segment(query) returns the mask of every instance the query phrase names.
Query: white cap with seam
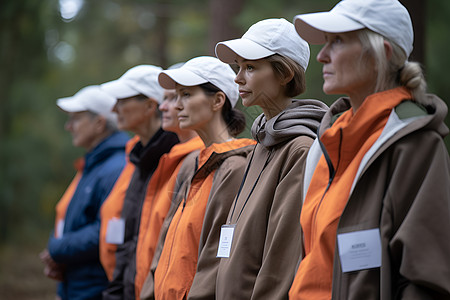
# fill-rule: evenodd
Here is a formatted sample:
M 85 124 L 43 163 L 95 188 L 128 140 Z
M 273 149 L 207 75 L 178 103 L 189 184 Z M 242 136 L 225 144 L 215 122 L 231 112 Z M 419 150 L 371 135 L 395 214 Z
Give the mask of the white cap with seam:
M 410 16 L 406 8 L 397 0 L 342 0 L 335 7 L 328 12 L 321 12 L 297 15 L 294 19 L 295 27 L 300 36 L 312 44 L 323 44 L 326 42 L 324 32 L 335 33 L 354 31 L 367 28 L 385 37 L 394 42 L 404 50 L 407 56 L 411 54 L 413 47 L 413 41 L 414 37 L 412 23 Z
M 119 79 L 108 82 L 101 85 L 101 88 L 116 99 L 124 99 L 142 94 L 156 101 L 160 104 L 163 100 L 163 95 L 164 91 L 158 83 L 158 75 L 163 70 L 161 67 L 150 65 L 139 65 L 130 69 L 122 75 Z
M 282 18 L 278 19 L 268 19 L 260 21 L 251 26 L 241 38 L 227 41 L 219 42 L 215 47 L 216 56 L 225 63 L 235 63 L 237 56 L 241 57 L 248 60 L 258 60 L 276 54 L 287 57 L 296 62 L 306 71 L 310 57 L 310 51 L 308 43 L 298 36 L 292 23 Z
M 239 98 L 238 85 L 233 81 L 236 75 L 232 68 L 215 57 L 207 56 L 202 56 L 191 59 L 179 68 L 162 71 L 158 78 L 160 85 L 165 89 L 175 89 L 176 85 L 177 84 L 185 86 L 194 86 L 206 83 L 211 83 L 225 93 L 234 108 Z
M 116 102 L 116 99 L 107 93 L 102 90 L 98 85 L 92 85 L 83 88 L 79 90 L 76 94 L 70 97 L 66 97 L 57 99 L 57 106 L 66 112 L 75 112 L 90 111 L 97 114 L 101 115 L 112 122 L 117 123 L 117 116 L 112 110 Z

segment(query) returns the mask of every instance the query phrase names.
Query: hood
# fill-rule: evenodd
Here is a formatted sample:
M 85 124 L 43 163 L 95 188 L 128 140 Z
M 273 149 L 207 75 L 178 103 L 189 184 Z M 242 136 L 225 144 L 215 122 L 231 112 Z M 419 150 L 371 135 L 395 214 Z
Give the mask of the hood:
M 112 134 L 101 142 L 91 151 L 85 155 L 85 164 L 84 166 L 85 170 L 89 170 L 100 161 L 101 161 L 107 158 L 118 151 L 124 151 L 126 144 L 130 137 L 124 132 L 119 131 Z
M 321 137 L 325 130 L 326 130 L 332 126 L 332 125 L 342 113 L 352 108 L 350 102 L 349 98 L 345 97 L 340 97 L 342 98 L 337 99 L 330 107 L 323 117 L 319 130 L 319 137 L 320 135 Z
M 312 99 L 294 99 L 288 107 L 277 115 L 269 120 L 266 120 L 265 115 L 262 114 L 255 119 L 251 130 L 253 138 L 259 143 L 266 147 L 271 147 L 301 135 L 305 135 L 315 139 L 317 130 L 320 124 L 321 120 L 328 108 L 323 102 Z
M 425 102 L 424 106 L 427 111 L 429 115 L 434 115 L 430 122 L 426 126 L 426 128 L 434 129 L 436 131 L 444 138 L 449 133 L 449 129 L 445 123 L 445 118 L 447 115 L 448 110 L 447 106 L 442 99 L 435 95 L 431 94 L 427 94 Z

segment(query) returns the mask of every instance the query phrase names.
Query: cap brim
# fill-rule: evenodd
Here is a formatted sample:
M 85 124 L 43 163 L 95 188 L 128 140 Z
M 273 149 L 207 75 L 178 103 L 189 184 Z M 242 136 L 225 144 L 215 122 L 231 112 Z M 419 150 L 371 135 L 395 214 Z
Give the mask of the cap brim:
M 113 97 L 117 99 L 122 99 L 127 98 L 141 94 L 140 92 L 132 88 L 121 80 L 115 80 L 100 85 L 101 89 Z
M 159 84 L 165 89 L 175 89 L 177 84 L 185 86 L 194 86 L 206 83 L 209 81 L 186 69 L 180 68 L 176 69 L 168 70 L 164 71 L 159 74 L 158 79 Z
M 324 32 L 335 33 L 346 32 L 363 29 L 363 25 L 343 15 L 331 12 L 323 12 L 299 15 L 294 18 L 294 23 L 297 33 L 305 40 L 311 44 L 323 44 L 326 42 Z
M 215 48 L 216 55 L 222 62 L 230 64 L 236 62 L 237 56 L 241 57 L 248 60 L 255 60 L 264 58 L 275 54 L 275 52 L 269 50 L 249 39 L 241 38 L 218 43 Z
M 87 111 L 88 109 L 81 104 L 79 100 L 78 102 L 74 97 L 67 97 L 63 98 L 57 99 L 57 106 L 61 109 L 66 112 L 78 112 Z

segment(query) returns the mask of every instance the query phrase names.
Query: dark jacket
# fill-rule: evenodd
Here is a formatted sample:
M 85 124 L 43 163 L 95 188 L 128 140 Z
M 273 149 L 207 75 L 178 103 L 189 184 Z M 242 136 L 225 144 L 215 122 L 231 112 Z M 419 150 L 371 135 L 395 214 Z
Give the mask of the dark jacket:
M 116 266 L 113 275 L 113 279 L 107 289 L 103 294 L 103 299 L 135 299 L 135 292 L 134 279 L 136 271 L 135 258 L 142 204 L 145 198 L 148 183 L 158 165 L 160 157 L 171 149 L 179 141 L 176 134 L 159 129 L 145 146 L 139 141 L 130 153 L 130 160 L 136 167 L 127 190 L 122 210 L 121 218 L 125 220 L 125 229 L 124 244 L 118 245 L 116 253 Z
M 82 176 L 66 211 L 63 234 L 62 238 L 56 238 L 52 235 L 49 240 L 48 249 L 51 256 L 57 263 L 66 265 L 64 281 L 58 285 L 58 294 L 63 299 L 101 299 L 101 293 L 106 288 L 108 281 L 99 260 L 99 234 L 100 222 L 99 211 L 102 204 L 110 192 L 125 163 L 125 147 L 128 137 L 125 133 L 115 133 L 103 141 L 85 156 L 85 164 Z

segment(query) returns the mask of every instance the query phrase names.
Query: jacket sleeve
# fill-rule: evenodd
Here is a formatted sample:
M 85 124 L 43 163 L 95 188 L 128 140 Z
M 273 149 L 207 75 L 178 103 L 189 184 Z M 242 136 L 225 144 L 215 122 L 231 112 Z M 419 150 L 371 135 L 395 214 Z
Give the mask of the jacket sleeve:
M 301 254 L 301 244 L 302 238 L 300 225 L 299 221 L 303 195 L 302 186 L 305 162 L 309 147 L 309 145 L 303 145 L 295 149 L 287 159 L 280 175 L 279 182 L 276 189 L 268 219 L 266 236 L 265 240 L 261 265 L 258 275 L 255 281 L 251 299 L 287 299 L 289 290 L 295 274 L 295 269 Z
M 73 264 L 89 262 L 98 260 L 99 256 L 98 250 L 100 221 L 96 220 L 95 222 L 83 227 L 76 231 L 65 233 L 62 238 L 56 238 L 51 236 L 48 243 L 48 250 L 53 260 L 58 263 L 67 264 Z
M 389 217 L 392 221 L 393 235 L 389 243 L 391 273 L 397 273 L 398 281 L 393 283 L 393 287 L 400 299 L 437 299 L 450 298 L 450 173 L 450 164 L 448 152 L 441 138 L 434 132 L 424 132 L 416 134 L 412 134 L 407 137 L 396 147 L 397 151 L 392 154 L 395 164 L 386 197 L 389 204 Z
M 199 256 L 197 266 L 197 270 L 191 288 L 189 292 L 188 299 L 210 299 L 214 298 L 215 292 L 215 285 L 220 259 L 216 257 L 221 230 L 221 226 L 225 224 L 232 203 L 241 183 L 246 164 L 246 158 L 241 156 L 238 156 L 227 159 L 216 173 L 206 209 L 199 246 Z

